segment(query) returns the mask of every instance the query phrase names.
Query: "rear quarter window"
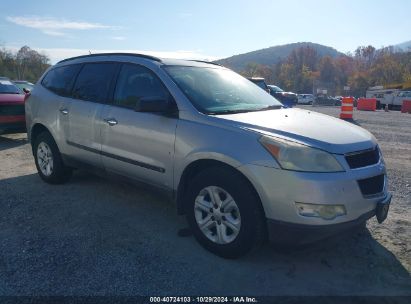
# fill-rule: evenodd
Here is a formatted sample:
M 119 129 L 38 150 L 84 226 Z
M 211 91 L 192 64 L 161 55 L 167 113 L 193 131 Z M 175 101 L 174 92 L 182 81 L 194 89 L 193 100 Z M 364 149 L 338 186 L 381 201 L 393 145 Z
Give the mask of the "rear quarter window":
M 55 68 L 49 71 L 42 81 L 42 85 L 49 90 L 53 92 L 58 95 L 65 97 L 69 97 L 71 93 L 71 89 L 72 89 L 75 78 L 81 67 L 80 63 L 75 65 L 69 65 Z

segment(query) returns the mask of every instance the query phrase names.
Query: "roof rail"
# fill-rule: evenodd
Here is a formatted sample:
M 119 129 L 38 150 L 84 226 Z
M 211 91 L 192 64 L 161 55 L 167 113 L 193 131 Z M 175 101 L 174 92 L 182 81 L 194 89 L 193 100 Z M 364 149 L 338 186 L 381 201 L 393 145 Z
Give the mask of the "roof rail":
M 103 56 L 133 56 L 148 59 L 153 60 L 159 62 L 161 62 L 161 59 L 157 57 L 152 56 L 143 54 L 131 53 L 98 53 L 94 54 L 91 54 L 78 56 L 65 59 L 58 62 L 59 63 L 60 63 L 76 59 L 92 57 Z
M 213 62 L 202 60 L 190 60 L 188 61 L 203 63 L 211 64 L 219 66 L 223 66 L 215 62 Z

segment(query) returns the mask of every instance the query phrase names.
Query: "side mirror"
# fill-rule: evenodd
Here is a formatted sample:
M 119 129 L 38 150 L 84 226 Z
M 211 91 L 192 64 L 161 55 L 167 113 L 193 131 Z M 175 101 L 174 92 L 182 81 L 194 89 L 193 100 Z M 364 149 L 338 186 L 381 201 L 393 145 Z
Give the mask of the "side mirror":
M 169 112 L 172 108 L 171 103 L 168 98 L 157 96 L 153 96 L 149 97 L 145 97 L 141 98 L 137 101 L 135 108 L 135 111 L 142 112 L 153 112 L 160 113 Z
M 30 94 L 31 91 L 29 89 L 25 88 L 23 88 L 23 92 L 26 94 Z

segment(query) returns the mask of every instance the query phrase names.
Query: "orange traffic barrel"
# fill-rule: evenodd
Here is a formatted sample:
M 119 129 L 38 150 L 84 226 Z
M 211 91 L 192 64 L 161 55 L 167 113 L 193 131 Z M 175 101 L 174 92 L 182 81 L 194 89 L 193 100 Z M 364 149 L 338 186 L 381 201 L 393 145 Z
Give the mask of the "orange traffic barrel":
M 340 119 L 353 119 L 353 97 L 343 97 L 342 99 L 341 108 Z
M 411 113 L 411 100 L 403 100 L 402 106 L 401 108 L 401 112 L 404 113 Z

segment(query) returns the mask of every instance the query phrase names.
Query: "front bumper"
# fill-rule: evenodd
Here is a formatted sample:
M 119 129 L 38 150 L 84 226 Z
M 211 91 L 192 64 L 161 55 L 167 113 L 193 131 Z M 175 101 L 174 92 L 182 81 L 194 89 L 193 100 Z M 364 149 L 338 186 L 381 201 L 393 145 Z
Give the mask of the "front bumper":
M 272 242 L 280 244 L 299 245 L 308 244 L 314 242 L 336 235 L 362 227 L 366 221 L 376 215 L 376 208 L 362 215 L 358 218 L 354 220 L 338 224 L 324 225 L 308 225 L 288 223 L 286 222 L 267 219 L 267 225 L 269 240 Z M 391 194 L 388 194 L 386 198 L 379 202 L 379 203 L 384 205 L 389 203 L 391 199 Z
M 257 165 L 248 164 L 237 168 L 251 181 L 260 197 L 264 210 L 266 218 L 274 221 L 300 225 L 324 225 L 326 226 L 354 221 L 360 218 L 365 214 L 375 213 L 376 205 L 391 195 L 387 191 L 387 182 L 384 183 L 383 191 L 375 195 L 365 196 L 362 194 L 357 181 L 379 175 L 385 174 L 385 167 L 382 159 L 378 164 L 371 166 L 353 170 L 348 169 L 344 172 L 328 173 L 314 173 L 290 171 Z M 344 205 L 346 210 L 346 214 L 332 219 L 325 219 L 318 217 L 309 217 L 300 215 L 295 202 L 311 204 L 336 205 Z

